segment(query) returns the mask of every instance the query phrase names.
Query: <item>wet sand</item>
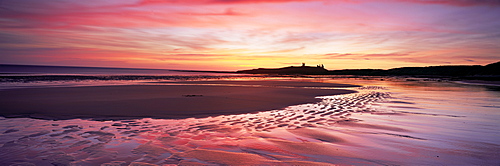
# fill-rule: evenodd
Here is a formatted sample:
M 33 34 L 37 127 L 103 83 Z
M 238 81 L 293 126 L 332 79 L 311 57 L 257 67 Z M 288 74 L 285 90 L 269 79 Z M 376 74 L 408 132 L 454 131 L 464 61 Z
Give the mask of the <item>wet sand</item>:
M 305 82 L 281 81 L 237 81 L 243 85 L 252 85 L 248 86 L 199 85 L 200 83 L 227 84 L 235 83 L 232 81 L 223 81 L 205 82 L 179 82 L 183 83 L 196 83 L 196 85 L 133 85 L 111 86 L 81 87 L 38 88 L 18 89 L 12 89 L 0 91 L 0 115 L 6 117 L 28 117 L 46 119 L 71 119 L 75 118 L 110 119 L 122 119 L 143 117 L 158 118 L 170 118 L 203 117 L 214 115 L 231 114 L 236 114 L 270 110 L 283 108 L 287 106 L 308 103 L 317 101 L 316 96 L 332 95 L 352 93 L 356 91 L 339 89 L 321 89 L 301 88 L 299 87 L 317 87 L 318 85 L 336 87 L 350 87 L 354 85 Z M 299 88 L 285 88 L 292 85 Z
M 225 85 L 242 86 L 246 86 L 269 87 L 307 87 L 311 88 L 324 87 L 334 88 L 355 87 L 361 87 L 357 85 L 334 83 L 313 82 L 307 81 L 295 81 L 285 80 L 281 79 L 283 80 L 255 80 L 251 81 L 239 80 L 233 80 L 211 81 L 192 81 L 172 82 L 158 82 L 160 83 L 168 83 L 192 85 L 192 84 L 205 85 Z
M 348 84 L 364 84 L 369 86 L 355 88 L 357 93 L 319 97 L 320 101 L 291 106 L 282 109 L 243 114 L 230 114 L 202 118 L 166 119 L 139 118 L 135 119 L 97 121 L 85 119 L 45 120 L 26 118 L 0 118 L 0 165 L 194 165 L 499 165 L 498 116 L 498 92 L 488 91 L 480 87 L 441 82 L 431 83 L 360 80 L 343 80 Z M 205 87 L 197 83 L 192 83 L 196 86 Z M 189 98 L 198 97 L 194 94 Z
M 147 118 L 124 120 L 99 121 L 75 119 L 53 121 L 27 118 L 0 118 L 0 151 L 0 165 L 29 165 L 35 163 L 42 165 L 196 165 L 328 165 L 344 163 L 356 163 L 368 166 L 374 162 L 364 161 L 363 156 L 348 151 L 353 143 L 345 138 L 346 134 L 324 129 L 341 121 L 347 124 L 351 121 L 349 114 L 356 112 L 372 112 L 369 107 L 369 103 L 384 99 L 388 95 L 384 93 L 352 93 L 334 97 L 322 98 L 317 102 L 287 107 L 283 109 L 244 114 L 221 115 L 202 118 L 170 119 L 155 119 Z
M 474 85 L 478 85 L 495 86 L 500 86 L 500 81 L 492 81 L 476 80 L 463 80 L 461 81 L 456 81 L 456 83 L 469 84 Z

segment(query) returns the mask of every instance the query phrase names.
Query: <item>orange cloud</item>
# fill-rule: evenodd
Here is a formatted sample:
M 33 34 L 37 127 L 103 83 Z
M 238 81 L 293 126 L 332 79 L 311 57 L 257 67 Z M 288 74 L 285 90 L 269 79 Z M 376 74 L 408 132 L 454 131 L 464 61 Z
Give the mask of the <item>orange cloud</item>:
M 195 0 L 191 1 L 171 0 L 116 0 L 102 1 L 98 0 L 80 1 L 3 0 L 0 9 L 0 60 L 4 63 L 30 63 L 35 64 L 46 63 L 89 64 L 132 65 L 139 67 L 171 68 L 166 66 L 180 68 L 184 65 L 201 69 L 205 67 L 212 68 L 237 69 L 242 66 L 251 66 L 274 67 L 285 64 L 307 63 L 350 68 L 354 67 L 389 68 L 393 65 L 438 65 L 444 63 L 469 63 L 482 64 L 491 59 L 497 59 L 500 52 L 498 45 L 500 25 L 497 20 L 500 15 L 498 1 L 472 0 L 387 0 L 366 1 L 356 0 Z M 214 63 L 221 64 L 216 66 L 210 65 Z
M 250 3 L 278 3 L 295 2 L 299 2 L 318 1 L 322 1 L 320 0 L 192 0 L 188 1 L 180 0 L 142 0 L 137 4 L 140 5 L 144 5 L 163 4 L 167 3 L 174 4 L 229 4 Z

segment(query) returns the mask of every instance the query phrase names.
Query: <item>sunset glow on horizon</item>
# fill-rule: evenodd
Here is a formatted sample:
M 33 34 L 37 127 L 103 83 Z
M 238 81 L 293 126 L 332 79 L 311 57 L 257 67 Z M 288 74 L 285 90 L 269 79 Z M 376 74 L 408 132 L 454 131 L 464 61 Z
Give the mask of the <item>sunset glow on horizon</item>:
M 45 1 L 39 0 L 0 0 L 0 64 L 19 64 L 141 68 L 208 70 L 238 70 L 262 67 L 278 67 L 305 64 L 313 66 L 323 63 L 327 69 L 384 69 L 408 66 L 461 65 L 483 65 L 500 60 L 500 1 L 496 0 L 375 0 L 371 1 L 355 0 L 151 0 L 88 0 L 84 1 L 64 0 Z

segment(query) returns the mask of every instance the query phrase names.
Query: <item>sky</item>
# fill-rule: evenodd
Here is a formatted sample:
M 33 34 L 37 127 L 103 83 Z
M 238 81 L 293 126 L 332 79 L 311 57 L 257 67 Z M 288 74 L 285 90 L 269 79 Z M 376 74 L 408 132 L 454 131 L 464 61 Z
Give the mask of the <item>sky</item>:
M 324 64 L 325 68 L 332 70 L 341 69 L 384 69 L 408 66 L 463 65 L 483 65 L 495 62 L 500 60 L 500 0 L 0 0 L 0 64 L 18 64 L 141 68 L 208 70 L 218 70 L 231 71 L 264 67 L 269 68 L 291 66 Z

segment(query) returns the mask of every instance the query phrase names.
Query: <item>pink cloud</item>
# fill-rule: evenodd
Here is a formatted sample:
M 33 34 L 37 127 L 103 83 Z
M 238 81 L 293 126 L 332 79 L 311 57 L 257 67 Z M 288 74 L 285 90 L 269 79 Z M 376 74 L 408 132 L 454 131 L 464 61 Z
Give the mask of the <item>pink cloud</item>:
M 196 12 L 180 12 L 179 14 L 187 15 L 192 16 L 239 16 L 248 15 L 248 14 L 236 11 L 235 10 L 231 8 L 227 8 L 222 12 L 210 12 L 206 13 Z
M 430 4 L 439 4 L 444 5 L 463 6 L 476 6 L 480 5 L 489 6 L 500 6 L 500 1 L 496 0 L 394 0 L 392 1 L 407 2 L 413 3 Z
M 86 58 L 124 63 L 181 61 L 188 63 L 201 63 L 205 60 L 214 61 L 241 61 L 236 63 L 251 63 L 246 61 L 286 63 L 295 61 L 312 60 L 318 61 L 336 59 L 356 61 L 366 59 L 373 60 L 424 63 L 441 63 L 451 56 L 462 60 L 468 53 L 468 59 L 481 63 L 480 57 L 497 57 L 499 50 L 496 44 L 498 24 L 495 20 L 499 14 L 497 8 L 483 6 L 499 6 L 500 1 L 473 0 L 377 0 L 373 1 L 351 0 L 175 0 L 117 0 L 84 2 L 68 0 L 53 1 L 25 0 L 4 0 L 0 12 L 0 36 L 7 37 L 0 41 L 0 51 L 4 51 L 13 46 L 26 50 L 16 50 L 28 59 L 36 54 L 48 60 L 55 60 L 59 59 L 74 63 Z M 31 48 L 58 48 L 71 50 L 54 51 L 49 49 L 36 50 Z M 456 50 L 449 52 L 434 51 L 441 49 Z M 91 47 L 102 51 L 85 50 Z M 455 51 L 465 47 L 467 51 Z M 305 55 L 323 55 L 309 57 Z M 329 53 L 338 51 L 343 53 Z
M 375 0 L 371 1 L 359 0 L 192 0 L 188 1 L 180 0 L 142 0 L 137 3 L 137 5 L 143 5 L 166 4 L 195 4 L 199 5 L 208 4 L 232 4 L 269 3 L 278 3 L 301 2 L 311 2 L 315 1 L 327 3 L 327 4 L 334 3 L 357 3 L 390 2 L 406 2 L 410 3 L 431 4 L 451 5 L 456 6 L 475 6 L 479 5 L 496 6 L 500 6 L 500 1 L 496 0 Z
M 23 27 L 61 29 L 66 29 L 79 26 L 120 27 L 124 28 L 163 27 L 236 27 L 284 29 L 314 29 L 351 32 L 362 31 L 386 30 L 430 31 L 432 25 L 410 22 L 415 16 L 408 15 L 410 18 L 400 18 L 396 15 L 389 17 L 383 14 L 372 13 L 368 11 L 347 10 L 337 8 L 333 5 L 323 7 L 313 12 L 306 12 L 311 9 L 304 6 L 304 11 L 297 11 L 290 7 L 286 8 L 267 6 L 246 6 L 241 4 L 250 3 L 273 3 L 296 2 L 309 2 L 314 0 L 205 0 L 191 1 L 169 0 L 144 0 L 138 2 L 136 7 L 126 7 L 134 4 L 130 1 L 119 3 L 104 4 L 99 7 L 84 6 L 80 3 L 72 3 L 66 2 L 66 6 L 45 4 L 41 9 L 10 11 L 0 11 L 0 16 L 16 20 L 17 27 Z M 494 4 L 493 2 L 480 0 L 476 3 L 472 1 L 456 1 L 434 0 L 425 1 L 413 0 L 382 0 L 378 2 L 400 2 L 441 4 Z M 233 4 L 237 6 L 213 6 L 209 8 L 201 8 L 178 5 L 179 3 L 214 4 Z M 328 2 L 349 3 L 365 3 L 365 1 L 351 0 L 335 0 Z M 245 16 L 246 18 L 237 19 L 231 18 L 221 18 L 227 16 Z M 288 41 L 309 40 L 306 38 L 289 38 Z M 325 24 L 325 20 L 335 20 L 335 24 Z M 453 30 L 434 28 L 434 31 L 451 31 Z M 366 20 L 375 20 L 367 24 Z
M 140 1 L 139 1 L 138 5 L 143 5 L 164 4 L 231 4 L 252 3 L 278 3 L 297 2 L 320 1 L 323 1 L 321 0 L 191 0 L 187 1 L 183 0 L 142 0 Z
M 354 60 L 356 59 L 375 60 L 395 60 L 399 61 L 418 62 L 422 62 L 422 60 L 418 60 L 418 59 L 422 59 L 420 54 L 415 52 L 395 52 L 391 53 L 382 53 L 374 54 L 354 53 L 333 53 L 325 54 L 321 56 L 319 56 L 320 58 L 331 59 L 350 59 Z M 431 58 L 435 60 L 437 58 Z
M 210 18 L 233 16 L 252 16 L 252 13 L 241 12 L 237 9 L 232 7 L 222 7 L 202 8 L 170 5 L 164 4 L 171 1 L 152 1 L 159 3 L 152 6 L 138 6 L 130 7 L 130 3 L 116 4 L 114 6 L 106 5 L 95 7 L 81 6 L 80 4 L 70 3 L 63 7 L 59 5 L 47 4 L 40 4 L 39 8 L 35 8 L 23 6 L 16 3 L 8 3 L 4 6 L 10 10 L 0 10 L 0 18 L 9 18 L 0 20 L 0 28 L 12 28 L 16 29 L 23 28 L 37 28 L 66 29 L 79 28 L 79 26 L 113 27 L 122 28 L 143 28 L 166 27 L 213 27 L 224 26 L 234 24 L 234 20 L 227 18 L 222 18 L 212 19 Z

